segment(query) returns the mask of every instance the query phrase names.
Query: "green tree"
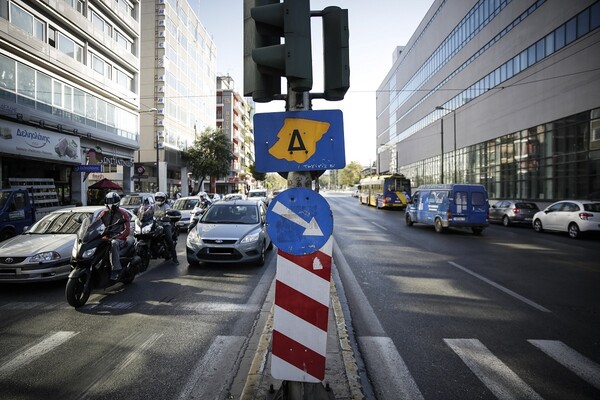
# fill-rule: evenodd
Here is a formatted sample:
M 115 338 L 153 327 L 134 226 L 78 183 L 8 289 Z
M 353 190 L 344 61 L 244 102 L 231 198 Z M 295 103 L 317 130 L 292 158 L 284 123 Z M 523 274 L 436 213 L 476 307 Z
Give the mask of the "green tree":
M 199 181 L 198 187 L 194 190 L 201 188 L 206 177 L 223 177 L 228 176 L 231 170 L 231 163 L 233 158 L 232 145 L 229 139 L 221 129 L 216 129 L 207 128 L 201 134 L 190 148 L 182 151 L 182 160 L 190 171 L 193 177 Z
M 255 164 L 251 164 L 249 167 L 249 172 L 251 173 L 255 180 L 260 181 L 265 181 L 267 175 L 268 174 L 259 172 L 256 170 L 256 166 Z
M 360 182 L 360 174 L 364 167 L 357 161 L 352 161 L 351 163 L 346 165 L 346 167 L 339 172 L 339 184 L 346 187 L 351 186 Z

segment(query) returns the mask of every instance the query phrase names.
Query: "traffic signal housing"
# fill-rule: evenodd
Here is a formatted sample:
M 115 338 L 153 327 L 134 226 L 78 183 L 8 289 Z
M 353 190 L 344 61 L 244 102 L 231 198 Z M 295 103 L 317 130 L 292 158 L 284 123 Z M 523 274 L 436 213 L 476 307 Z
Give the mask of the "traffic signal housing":
M 281 92 L 281 77 L 287 77 L 290 89 L 299 92 L 310 91 L 312 87 L 312 64 L 311 43 L 310 0 L 286 0 L 282 3 L 277 0 L 244 0 L 244 95 L 251 96 L 258 102 L 268 102 Z M 283 36 L 285 43 L 280 43 Z
M 332 101 L 338 101 L 343 99 L 350 85 L 349 44 L 348 10 L 335 6 L 331 6 L 325 8 L 322 12 L 323 34 L 324 70 L 324 99 Z

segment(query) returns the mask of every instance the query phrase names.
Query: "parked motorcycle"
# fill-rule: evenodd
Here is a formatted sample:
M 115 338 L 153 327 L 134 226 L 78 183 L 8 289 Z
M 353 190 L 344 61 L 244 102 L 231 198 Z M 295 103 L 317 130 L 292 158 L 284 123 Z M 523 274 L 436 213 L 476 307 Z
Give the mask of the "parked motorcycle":
M 141 258 L 141 270 L 145 271 L 148 267 L 150 260 L 164 258 L 165 260 L 171 258 L 171 252 L 169 247 L 165 238 L 165 232 L 163 224 L 167 223 L 171 224 L 172 238 L 174 245 L 176 246 L 179 233 L 179 228 L 175 225 L 181 218 L 181 212 L 177 210 L 168 210 L 165 217 L 160 221 L 155 218 L 153 213 L 145 212 L 138 216 L 135 225 L 134 236 L 136 240 L 136 254 Z
M 71 260 L 72 271 L 69 275 L 65 291 L 66 298 L 69 304 L 74 307 L 83 306 L 87 301 L 93 289 L 107 288 L 117 283 L 110 279 L 111 271 L 110 257 L 111 239 L 105 238 L 106 228 L 101 220 L 92 221 L 93 216 L 83 217 L 73 249 Z M 120 252 L 120 260 L 123 270 L 118 281 L 128 285 L 132 282 L 139 271 L 141 260 L 135 253 L 135 243 L 131 239 Z

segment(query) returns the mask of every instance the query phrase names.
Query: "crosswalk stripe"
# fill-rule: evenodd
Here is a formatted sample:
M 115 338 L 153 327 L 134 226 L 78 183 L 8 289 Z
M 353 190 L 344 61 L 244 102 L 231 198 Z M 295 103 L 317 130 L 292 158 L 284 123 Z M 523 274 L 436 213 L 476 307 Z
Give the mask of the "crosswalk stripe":
M 526 399 L 542 399 L 536 392 L 521 379 L 507 366 L 490 352 L 478 339 L 443 339 L 446 343 L 463 361 L 497 398 L 501 400 Z
M 548 340 L 527 340 L 533 345 L 586 381 L 598 389 L 600 389 L 600 365 L 582 355 L 569 347 L 560 341 Z
M 424 398 L 401 356 L 391 338 L 387 337 L 359 337 L 360 347 L 364 349 L 363 356 L 368 362 L 368 364 L 377 365 L 381 365 L 378 369 L 378 375 L 382 375 L 377 381 L 383 383 L 378 387 L 381 392 L 379 398 L 384 399 L 395 399 L 418 400 Z
M 0 366 L 0 378 L 5 378 L 20 368 L 32 362 L 65 342 L 74 336 L 78 334 L 78 332 L 64 331 L 59 331 L 46 337 L 39 343 L 24 350 L 20 350 L 10 357 L 9 360 Z

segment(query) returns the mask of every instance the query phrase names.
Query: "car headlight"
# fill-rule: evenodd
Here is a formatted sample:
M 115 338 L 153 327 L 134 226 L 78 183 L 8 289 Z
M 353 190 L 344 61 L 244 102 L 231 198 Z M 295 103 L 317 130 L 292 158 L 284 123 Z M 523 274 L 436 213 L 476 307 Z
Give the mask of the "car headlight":
M 242 243 L 252 243 L 258 241 L 260 236 L 260 232 L 255 232 L 247 235 L 239 242 Z
M 92 248 L 87 250 L 83 253 L 82 258 L 87 259 L 87 258 L 91 258 L 94 254 L 96 250 L 96 248 Z
M 59 253 L 52 251 L 51 252 L 47 252 L 39 253 L 31 257 L 31 262 L 45 262 L 58 260 L 61 258 Z
M 186 242 L 189 245 L 195 245 L 200 243 L 201 241 L 200 237 L 198 233 L 198 230 L 195 226 L 195 228 L 190 231 L 189 231 Z

